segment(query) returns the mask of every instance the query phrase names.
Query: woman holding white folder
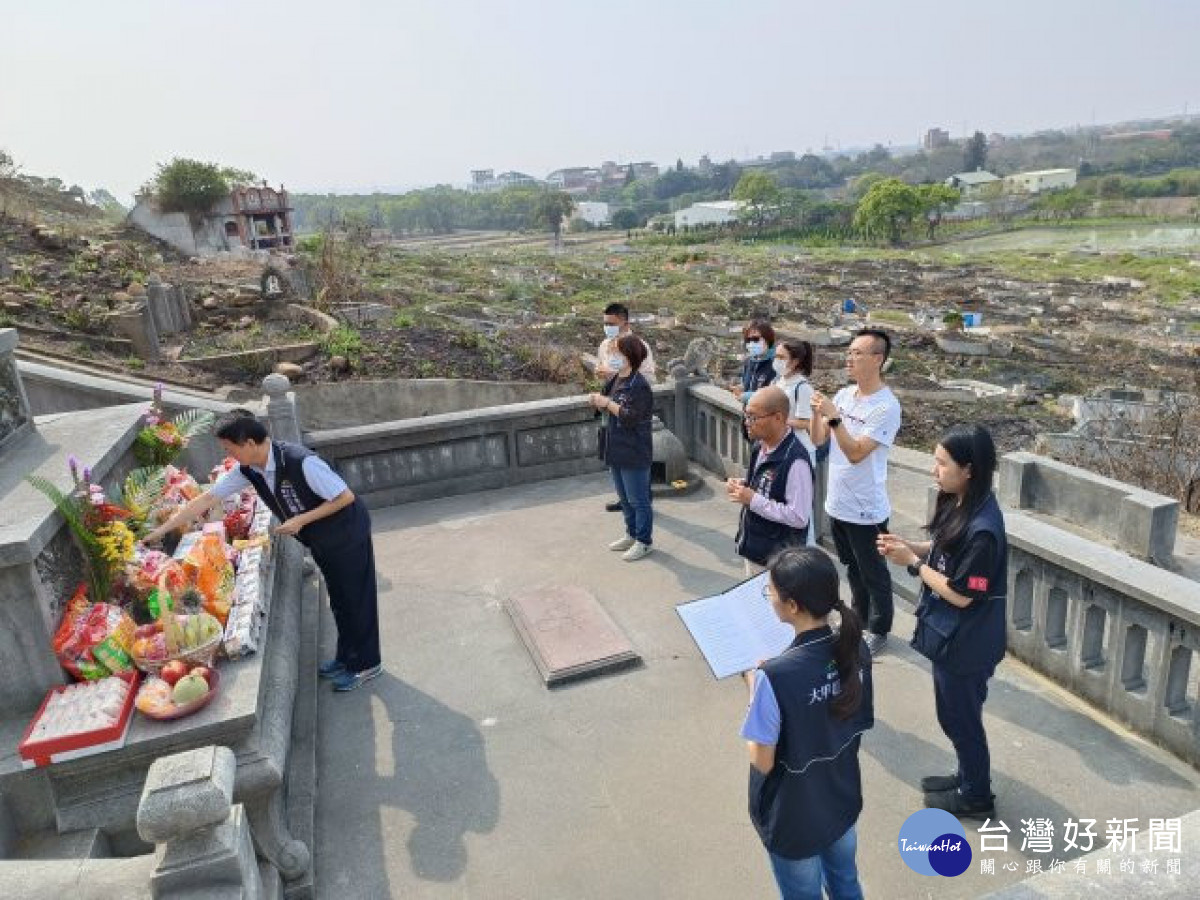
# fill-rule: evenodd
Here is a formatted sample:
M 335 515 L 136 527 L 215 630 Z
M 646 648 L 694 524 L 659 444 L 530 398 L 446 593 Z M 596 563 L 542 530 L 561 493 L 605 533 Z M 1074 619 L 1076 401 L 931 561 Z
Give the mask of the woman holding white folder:
M 750 817 L 766 849 L 783 899 L 821 898 L 823 887 L 834 900 L 862 898 L 855 861 L 856 843 L 855 824 L 863 806 L 858 754 L 862 733 L 873 725 L 871 658 L 862 639 L 862 625 L 856 614 L 839 600 L 839 576 L 829 556 L 815 547 L 784 549 L 771 560 L 764 590 L 778 618 L 795 629 L 795 641 L 779 655 L 746 674 L 754 692 L 742 730 L 750 750 L 749 803 Z M 835 632 L 828 620 L 835 610 L 841 622 Z

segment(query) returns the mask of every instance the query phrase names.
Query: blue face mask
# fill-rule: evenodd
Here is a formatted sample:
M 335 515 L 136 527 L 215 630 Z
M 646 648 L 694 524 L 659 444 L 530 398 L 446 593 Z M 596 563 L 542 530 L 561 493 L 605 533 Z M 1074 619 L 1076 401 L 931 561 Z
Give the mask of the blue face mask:
M 756 357 L 762 355 L 765 351 L 765 343 L 761 341 L 750 341 L 745 344 L 746 349 L 749 354 Z
M 620 334 L 620 325 L 614 325 L 606 324 L 603 326 L 605 335 L 607 339 L 614 339 Z

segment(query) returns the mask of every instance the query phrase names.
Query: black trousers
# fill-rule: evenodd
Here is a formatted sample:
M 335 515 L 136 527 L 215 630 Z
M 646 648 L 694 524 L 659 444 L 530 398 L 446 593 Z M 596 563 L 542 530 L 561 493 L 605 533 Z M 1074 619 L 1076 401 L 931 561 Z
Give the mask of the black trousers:
M 965 799 L 984 801 L 991 799 L 990 776 L 990 754 L 982 720 L 982 709 L 987 697 L 987 682 L 993 670 L 968 673 L 952 673 L 935 662 L 932 666 L 936 712 L 940 726 L 953 745 L 956 753 L 961 784 L 959 790 Z
M 830 522 L 832 536 L 839 559 L 846 567 L 852 598 L 852 605 L 867 630 L 878 635 L 886 635 L 891 631 L 894 613 L 894 602 L 890 572 L 885 559 L 878 551 L 876 544 L 878 533 L 887 531 L 887 520 L 879 524 L 866 524 L 850 523 L 831 517 Z
M 350 671 L 357 672 L 380 665 L 377 588 L 372 540 L 369 531 L 365 538 L 327 550 L 312 544 L 310 548 L 315 562 L 324 575 L 337 631 L 336 659 Z

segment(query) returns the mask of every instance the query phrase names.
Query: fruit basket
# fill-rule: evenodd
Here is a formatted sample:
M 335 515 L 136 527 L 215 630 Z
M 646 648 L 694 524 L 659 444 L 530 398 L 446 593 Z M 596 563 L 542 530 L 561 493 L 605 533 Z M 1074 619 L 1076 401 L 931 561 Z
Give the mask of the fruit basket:
M 190 668 L 196 666 L 211 666 L 221 643 L 223 632 L 218 619 L 206 613 L 200 613 L 185 617 L 178 617 L 174 627 L 177 633 L 166 638 L 161 631 L 156 634 L 164 639 L 160 642 L 154 635 L 141 635 L 133 644 L 131 657 L 136 667 L 151 676 L 158 676 L 165 665 L 173 661 L 182 661 Z M 165 651 L 161 656 L 157 652 L 152 655 L 145 651 L 155 647 L 162 647 Z M 179 624 L 178 618 L 193 620 L 183 624 Z M 164 630 L 172 627 L 169 623 Z
M 160 679 L 148 678 L 138 693 L 137 708 L 141 714 L 158 721 L 168 721 L 178 719 L 193 714 L 208 705 L 218 692 L 220 680 L 218 672 L 214 669 L 209 669 L 207 678 L 208 690 L 202 697 L 185 704 L 179 704 L 170 699 L 171 687 Z M 142 700 L 142 694 L 146 692 L 155 692 L 162 694 L 165 686 L 165 697 L 160 705 L 152 705 Z M 163 686 L 158 688 L 156 682 Z

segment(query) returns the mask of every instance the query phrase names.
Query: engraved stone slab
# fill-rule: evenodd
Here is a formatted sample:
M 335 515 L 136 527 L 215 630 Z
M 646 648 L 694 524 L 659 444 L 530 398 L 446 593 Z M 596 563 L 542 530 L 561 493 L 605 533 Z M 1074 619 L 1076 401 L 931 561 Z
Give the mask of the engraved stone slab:
M 591 593 L 582 588 L 573 586 L 551 586 L 508 598 L 505 605 L 543 680 L 548 687 L 568 681 L 638 665 L 642 661 L 626 637 Z

